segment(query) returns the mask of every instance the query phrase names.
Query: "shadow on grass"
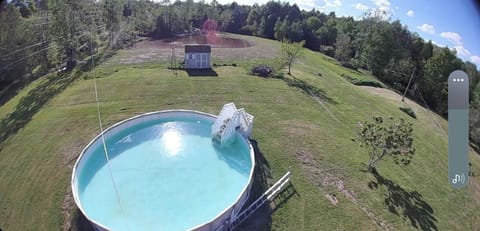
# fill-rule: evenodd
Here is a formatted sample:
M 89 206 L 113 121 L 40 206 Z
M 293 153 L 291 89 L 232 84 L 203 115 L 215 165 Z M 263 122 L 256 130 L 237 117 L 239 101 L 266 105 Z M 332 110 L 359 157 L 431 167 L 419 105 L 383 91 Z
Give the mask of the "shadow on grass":
M 372 181 L 367 184 L 370 189 L 385 187 L 387 190 L 387 194 L 384 202 L 390 212 L 398 216 L 402 216 L 403 220 L 408 220 L 414 228 L 426 231 L 434 230 L 438 230 L 437 225 L 436 227 L 437 220 L 434 216 L 434 209 L 423 199 L 421 194 L 416 191 L 409 192 L 394 182 L 381 176 L 375 168 L 371 171 L 377 182 Z
M 218 77 L 218 74 L 215 70 L 211 69 L 187 69 L 185 70 L 190 77 Z
M 82 231 L 95 231 L 91 222 L 87 220 L 87 218 L 83 215 L 79 209 L 76 209 L 74 213 L 74 217 L 72 221 L 72 226 L 71 230 Z
M 289 78 L 282 76 L 278 77 L 274 78 L 280 79 L 287 83 L 288 86 L 295 87 L 299 89 L 304 93 L 310 96 L 315 97 L 316 97 L 321 100 L 328 103 L 337 104 L 337 102 L 331 98 L 327 96 L 326 92 L 323 90 L 315 86 L 311 85 L 305 81 L 298 79 L 293 76 L 291 77 L 293 78 Z
M 279 193 L 272 202 L 275 208 L 270 207 L 268 202 L 261 207 L 242 223 L 236 230 L 248 231 L 253 230 L 263 231 L 266 230 L 271 230 L 271 214 L 286 204 L 288 200 L 295 195 L 299 195 L 291 183 Z M 249 198 L 245 204 L 243 210 L 247 207 L 263 194 L 268 189 L 270 185 L 269 183 L 272 179 L 270 172 L 270 167 L 268 163 L 255 140 L 250 140 L 255 152 L 255 165 L 253 183 L 250 193 Z
M 253 184 L 251 188 L 249 198 L 245 204 L 243 209 L 247 207 L 265 192 L 269 187 L 269 180 L 271 180 L 270 167 L 268 162 L 265 158 L 259 147 L 257 142 L 254 140 L 250 140 L 254 150 L 255 156 L 255 165 L 253 179 Z M 240 225 L 237 230 L 247 231 L 252 230 L 257 230 L 261 231 L 266 230 L 271 230 L 271 217 L 272 209 L 266 204 L 260 208 Z
M 295 188 L 291 182 L 289 182 L 289 184 L 273 199 L 274 207 L 273 212 L 274 212 L 285 205 L 288 200 L 294 196 L 300 197 L 300 194 L 297 192 Z
M 36 87 L 30 91 L 27 95 L 22 98 L 12 113 L 11 113 L 0 122 L 0 147 L 6 139 L 12 135 L 16 134 L 18 130 L 24 127 L 39 110 L 46 103 L 53 97 L 65 89 L 65 88 L 75 79 L 67 74 L 57 74 L 59 75 L 50 76 Z
M 11 136 L 15 134 L 26 125 L 37 112 L 53 97 L 61 92 L 73 82 L 79 75 L 79 73 L 89 71 L 93 68 L 89 59 L 88 61 L 78 67 L 78 72 L 69 72 L 59 73 L 48 76 L 37 86 L 33 89 L 29 91 L 27 95 L 20 99 L 20 101 L 12 113 L 10 113 L 7 117 L 0 121 L 0 151 L 4 142 Z M 97 58 L 98 63 L 103 56 L 98 56 L 101 58 Z
M 12 98 L 17 95 L 20 90 L 26 86 L 25 82 L 21 81 L 15 81 L 7 87 L 8 89 L 1 91 L 3 90 L 0 90 L 0 106 L 1 106 L 7 102 Z M 1 89 L 4 87 L 0 85 L 0 89 Z

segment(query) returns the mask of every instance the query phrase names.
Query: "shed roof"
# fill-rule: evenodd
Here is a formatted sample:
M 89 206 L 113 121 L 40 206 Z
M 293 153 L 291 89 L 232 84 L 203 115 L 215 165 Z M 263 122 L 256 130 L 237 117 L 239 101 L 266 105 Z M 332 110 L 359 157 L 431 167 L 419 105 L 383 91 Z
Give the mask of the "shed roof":
M 185 53 L 189 53 L 193 52 L 198 53 L 211 53 L 211 46 L 207 45 L 186 45 L 185 48 Z

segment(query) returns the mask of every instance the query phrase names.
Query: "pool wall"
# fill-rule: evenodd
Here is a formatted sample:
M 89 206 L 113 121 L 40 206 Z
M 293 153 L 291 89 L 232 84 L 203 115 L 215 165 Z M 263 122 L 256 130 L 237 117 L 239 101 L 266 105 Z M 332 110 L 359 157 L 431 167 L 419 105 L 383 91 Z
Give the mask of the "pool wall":
M 226 208 L 210 221 L 191 228 L 190 230 L 207 231 L 222 230 L 227 229 L 229 220 L 232 214 L 238 213 L 248 199 L 252 183 L 253 175 L 255 164 L 254 150 L 248 139 L 243 138 L 249 147 L 251 162 L 251 167 L 249 175 L 248 184 L 243 189 L 234 203 Z M 204 119 L 209 120 L 213 123 L 217 117 L 217 116 L 211 114 L 190 110 L 166 110 L 162 111 L 152 112 L 139 115 L 119 122 L 104 130 L 104 139 L 107 140 L 112 136 L 123 130 L 136 125 L 136 124 L 151 120 L 172 117 L 200 117 Z M 109 231 L 109 229 L 98 222 L 90 218 L 83 208 L 79 198 L 78 187 L 77 169 L 83 169 L 88 157 L 94 153 L 89 150 L 94 150 L 99 147 L 103 146 L 102 134 L 99 134 L 83 149 L 74 166 L 71 180 L 72 192 L 75 203 L 84 216 L 88 219 L 96 230 L 101 231 Z

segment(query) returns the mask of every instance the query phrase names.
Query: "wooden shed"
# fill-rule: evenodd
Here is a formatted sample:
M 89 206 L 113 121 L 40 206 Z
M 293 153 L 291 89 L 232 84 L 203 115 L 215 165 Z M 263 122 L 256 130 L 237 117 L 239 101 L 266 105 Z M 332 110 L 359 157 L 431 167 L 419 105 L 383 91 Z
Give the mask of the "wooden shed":
M 188 69 L 211 69 L 211 47 L 207 45 L 186 45 L 185 48 L 185 68 Z

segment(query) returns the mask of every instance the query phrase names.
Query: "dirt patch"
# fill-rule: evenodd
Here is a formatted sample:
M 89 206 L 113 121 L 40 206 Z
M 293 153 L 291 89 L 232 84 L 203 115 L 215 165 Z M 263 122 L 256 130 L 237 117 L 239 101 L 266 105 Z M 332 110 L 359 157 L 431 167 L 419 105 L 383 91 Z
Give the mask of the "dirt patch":
M 209 45 L 213 48 L 246 48 L 254 45 L 254 43 L 243 39 L 237 38 L 233 38 L 220 34 L 215 35 L 217 36 L 196 35 L 184 37 L 179 38 L 174 40 L 168 39 L 156 40 L 152 39 L 148 39 L 138 43 L 133 46 L 134 49 L 170 49 L 173 47 L 182 48 L 186 45 Z
M 318 186 L 323 188 L 328 186 L 336 188 L 338 192 L 344 195 L 349 201 L 354 202 L 358 202 L 354 192 L 346 188 L 344 181 L 339 178 L 339 177 L 332 174 L 318 167 L 319 165 L 312 155 L 304 150 L 301 150 L 296 153 L 296 157 L 303 163 L 303 167 L 306 171 L 310 173 L 307 177 L 312 181 Z
M 472 194 L 474 201 L 478 204 L 476 205 L 480 205 L 480 183 L 476 180 L 474 176 L 470 176 L 471 179 L 469 181 L 469 189 L 471 192 L 471 196 Z
M 64 216 L 64 220 L 62 230 L 64 231 L 68 231 L 72 230 L 72 215 L 74 211 L 75 206 L 73 197 L 72 192 L 70 187 L 69 186 L 65 194 L 63 203 L 62 204 L 62 212 Z
M 337 205 L 339 201 L 338 200 L 335 195 L 336 194 L 330 195 L 332 194 L 324 194 L 325 197 L 329 200 L 332 205 Z
M 297 121 L 287 120 L 289 121 L 284 121 L 280 122 L 280 126 L 281 128 L 284 132 L 293 136 L 300 137 L 304 137 L 308 135 L 313 132 L 317 131 L 321 128 L 316 124 L 310 123 Z
M 327 187 L 331 187 L 336 189 L 340 193 L 345 196 L 346 199 L 359 207 L 371 220 L 374 224 L 381 228 L 385 230 L 392 230 L 393 227 L 380 218 L 375 215 L 369 208 L 361 204 L 353 191 L 348 189 L 343 181 L 337 176 L 328 172 L 320 167 L 318 163 L 315 159 L 312 154 L 304 150 L 299 150 L 301 151 L 296 152 L 296 158 L 303 164 L 302 167 L 306 173 L 306 178 L 315 185 L 321 189 Z M 325 190 L 322 190 L 326 199 L 333 205 L 337 206 L 340 202 L 335 194 L 326 192 Z
M 278 44 L 264 39 L 246 36 L 231 34 L 220 34 L 218 41 L 210 41 L 212 48 L 212 64 L 217 62 L 222 63 L 233 63 L 236 61 L 255 61 L 263 59 L 270 59 L 279 56 L 279 48 Z M 196 41 L 189 40 L 185 38 L 181 38 L 184 40 L 171 41 L 167 40 L 152 40 L 146 39 L 137 43 L 131 47 L 124 50 L 120 50 L 116 55 L 103 64 L 136 64 L 150 62 L 158 62 L 169 63 L 172 56 L 172 47 L 175 47 L 175 54 L 177 62 L 180 63 L 184 58 L 184 48 L 185 44 L 204 44 L 202 39 L 195 39 Z
M 402 97 L 402 95 L 400 95 L 397 93 L 391 90 L 383 88 L 372 87 L 368 86 L 357 86 L 375 95 L 383 97 L 383 98 L 395 101 L 401 101 Z M 405 102 L 408 104 L 412 104 L 411 103 L 415 104 L 417 103 L 407 98 L 405 98 Z
M 80 230 L 87 230 L 85 229 L 79 229 L 78 221 L 75 221 L 79 215 L 77 210 L 78 210 L 75 204 L 70 184 L 66 191 L 64 195 L 64 199 L 62 205 L 62 212 L 64 220 L 62 228 L 63 231 Z M 68 167 L 68 169 L 72 170 L 75 162 L 81 153 L 82 149 L 84 148 L 88 141 L 84 142 L 81 142 L 77 141 L 64 146 L 63 154 L 64 152 L 63 160 L 63 164 Z M 70 132 L 67 128 L 65 132 Z M 90 223 L 85 226 L 89 227 Z

